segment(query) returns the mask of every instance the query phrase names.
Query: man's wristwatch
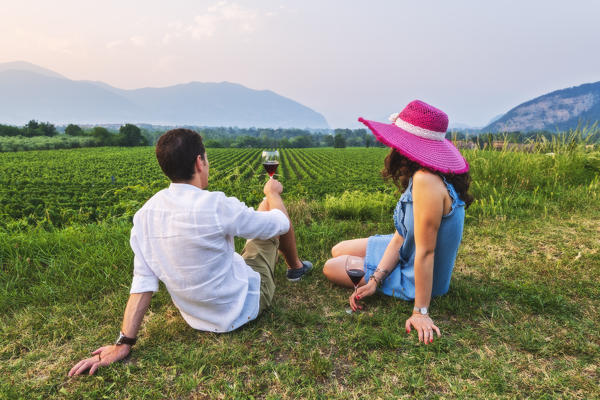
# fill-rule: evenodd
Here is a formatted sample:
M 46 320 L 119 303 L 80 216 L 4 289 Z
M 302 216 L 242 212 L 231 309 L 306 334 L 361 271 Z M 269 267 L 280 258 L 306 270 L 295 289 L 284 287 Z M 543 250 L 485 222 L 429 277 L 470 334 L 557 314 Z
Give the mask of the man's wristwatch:
M 428 315 L 428 308 L 426 307 L 416 307 L 416 305 L 413 309 L 413 311 L 418 313 L 422 315 Z
M 125 336 L 123 332 L 120 332 L 119 336 L 115 344 L 116 345 L 126 344 L 132 346 L 136 344 L 137 338 L 130 338 L 126 336 Z

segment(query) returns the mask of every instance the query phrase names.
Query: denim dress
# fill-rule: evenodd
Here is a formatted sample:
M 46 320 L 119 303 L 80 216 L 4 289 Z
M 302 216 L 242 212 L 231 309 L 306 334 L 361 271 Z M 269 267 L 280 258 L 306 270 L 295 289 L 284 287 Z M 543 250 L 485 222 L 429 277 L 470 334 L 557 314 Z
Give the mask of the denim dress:
M 415 295 L 414 262 L 416 250 L 414 235 L 414 223 L 412 193 L 412 177 L 407 188 L 398 201 L 394 213 L 394 223 L 397 231 L 404 239 L 403 243 L 399 252 L 399 261 L 392 273 L 384 280 L 382 285 L 378 290 L 387 295 L 407 300 L 414 300 Z M 438 231 L 434 257 L 432 296 L 438 296 L 447 293 L 457 253 L 462 237 L 465 214 L 465 204 L 459 197 L 453 186 L 444 179 L 445 184 L 452 200 L 451 211 L 443 217 Z M 386 249 L 394 234 L 388 235 L 377 235 L 369 237 L 367 247 L 365 261 L 365 281 L 368 281 L 380 262 Z

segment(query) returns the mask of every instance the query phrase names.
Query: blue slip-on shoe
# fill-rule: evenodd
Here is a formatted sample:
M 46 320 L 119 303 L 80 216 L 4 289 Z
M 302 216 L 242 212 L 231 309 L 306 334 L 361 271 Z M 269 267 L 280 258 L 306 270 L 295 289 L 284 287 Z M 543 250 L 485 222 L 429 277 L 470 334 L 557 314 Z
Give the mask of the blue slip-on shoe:
M 286 278 L 287 276 L 288 281 L 294 282 L 298 281 L 313 268 L 313 264 L 311 262 L 307 261 L 301 261 L 301 262 L 303 266 L 302 268 L 294 269 L 287 269 Z

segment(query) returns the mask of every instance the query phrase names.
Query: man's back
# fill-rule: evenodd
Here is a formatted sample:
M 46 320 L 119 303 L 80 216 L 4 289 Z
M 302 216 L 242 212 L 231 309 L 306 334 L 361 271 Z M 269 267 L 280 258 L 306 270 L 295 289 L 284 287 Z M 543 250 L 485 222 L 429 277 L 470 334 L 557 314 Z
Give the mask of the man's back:
M 249 238 L 267 238 L 279 235 L 287 231 L 290 222 L 281 211 L 257 212 L 235 199 L 226 197 L 223 193 L 206 191 L 191 185 L 173 183 L 170 187 L 157 193 L 135 214 L 130 243 L 135 254 L 133 279 L 131 294 L 158 290 L 158 279 L 163 282 L 184 318 L 192 328 L 217 332 L 230 331 L 255 318 L 259 311 L 260 275 L 247 266 L 239 254 L 235 253 L 233 237 L 238 236 Z

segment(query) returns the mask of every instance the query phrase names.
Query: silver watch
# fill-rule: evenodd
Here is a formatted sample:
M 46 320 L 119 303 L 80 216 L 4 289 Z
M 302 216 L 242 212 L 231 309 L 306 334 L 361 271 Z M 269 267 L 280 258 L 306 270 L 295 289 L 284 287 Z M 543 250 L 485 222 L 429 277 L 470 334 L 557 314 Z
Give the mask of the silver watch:
M 413 311 L 415 311 L 422 315 L 427 315 L 428 313 L 428 308 L 426 307 L 416 307 L 416 305 L 413 309 Z

